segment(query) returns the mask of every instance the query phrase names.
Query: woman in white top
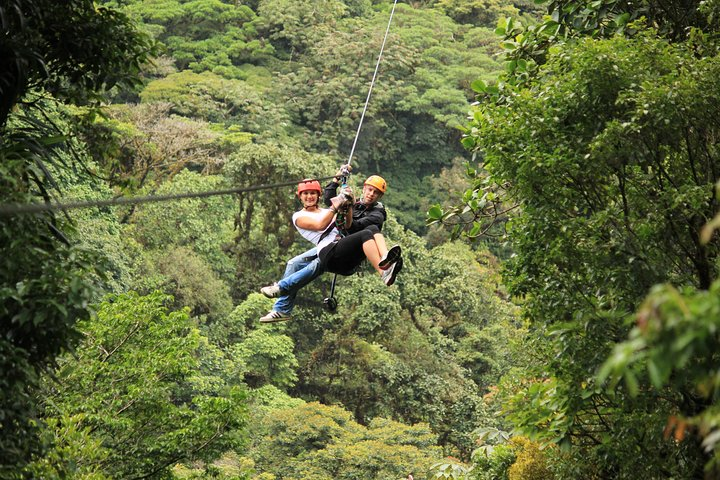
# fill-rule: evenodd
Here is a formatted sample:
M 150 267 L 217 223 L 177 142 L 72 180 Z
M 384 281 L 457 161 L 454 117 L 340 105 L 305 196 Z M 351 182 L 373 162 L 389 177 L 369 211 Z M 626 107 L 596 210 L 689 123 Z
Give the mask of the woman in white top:
M 335 219 L 339 208 L 348 202 L 342 195 L 333 199 L 331 207 L 326 209 L 319 206 L 321 191 L 320 183 L 315 180 L 305 180 L 298 185 L 298 195 L 304 207 L 293 215 L 293 224 L 304 238 L 317 245 L 319 258 L 325 270 L 344 275 L 350 275 L 366 257 L 380 275 L 384 283 L 389 286 L 393 284 L 402 266 L 400 246 L 396 246 L 388 250 L 384 237 L 376 226 L 372 225 L 353 234 L 343 237 L 335 226 Z M 345 217 L 345 228 L 349 228 L 352 222 L 352 216 L 349 211 Z
M 366 257 L 380 275 L 384 283 L 389 286 L 393 284 L 402 264 L 400 247 L 396 246 L 388 250 L 384 238 L 377 225 L 372 224 L 359 231 L 343 237 L 336 226 L 336 216 L 339 208 L 349 200 L 343 195 L 331 199 L 331 208 L 319 208 L 321 189 L 319 182 L 315 180 L 305 180 L 298 185 L 297 194 L 304 208 L 292 215 L 293 223 L 300 234 L 316 246 L 317 257 L 301 269 L 293 272 L 274 284 L 261 289 L 262 294 L 270 298 L 280 297 L 271 311 L 259 320 L 264 323 L 291 320 L 290 314 L 297 291 L 326 270 L 338 274 L 351 275 Z M 343 230 L 349 229 L 353 221 L 352 209 L 348 209 L 344 217 Z

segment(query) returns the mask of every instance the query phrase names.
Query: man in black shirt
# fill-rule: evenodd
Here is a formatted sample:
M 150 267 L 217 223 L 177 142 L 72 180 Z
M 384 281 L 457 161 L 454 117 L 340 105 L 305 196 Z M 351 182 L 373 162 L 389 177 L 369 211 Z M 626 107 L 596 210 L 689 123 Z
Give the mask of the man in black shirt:
M 365 180 L 361 197 L 351 205 L 353 221 L 346 233 L 354 233 L 371 225 L 377 225 L 380 230 L 386 219 L 386 212 L 384 206 L 379 201 L 382 197 L 387 189 L 387 182 L 381 177 L 376 175 L 372 175 Z M 337 190 L 340 186 L 339 182 L 341 178 L 335 177 L 324 189 L 324 203 L 329 206 L 331 199 L 337 195 Z

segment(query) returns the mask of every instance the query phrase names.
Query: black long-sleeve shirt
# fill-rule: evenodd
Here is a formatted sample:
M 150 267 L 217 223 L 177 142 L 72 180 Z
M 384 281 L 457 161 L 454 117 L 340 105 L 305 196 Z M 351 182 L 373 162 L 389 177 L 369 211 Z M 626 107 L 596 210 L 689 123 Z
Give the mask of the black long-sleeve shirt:
M 353 219 L 352 223 L 347 232 L 351 234 L 361 230 L 371 225 L 377 225 L 380 230 L 387 216 L 383 203 L 377 202 L 371 205 L 367 205 L 360 201 L 356 201 L 353 206 L 353 211 L 352 215 Z M 330 199 L 337 196 L 337 190 L 340 186 L 337 182 L 331 181 L 324 189 L 324 202 L 327 206 L 331 205 Z

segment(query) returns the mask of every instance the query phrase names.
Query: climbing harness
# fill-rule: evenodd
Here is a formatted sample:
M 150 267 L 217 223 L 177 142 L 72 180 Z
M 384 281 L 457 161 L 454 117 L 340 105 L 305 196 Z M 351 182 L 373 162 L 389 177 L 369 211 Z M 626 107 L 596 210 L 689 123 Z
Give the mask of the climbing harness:
M 394 0 L 390 15 L 373 74 L 364 106 L 355 136 L 348 159 L 347 164 L 342 167 L 341 184 L 341 189 L 347 187 L 347 179 L 350 174 L 350 168 L 354 153 L 373 89 L 386 43 L 397 3 L 397 0 Z M 323 304 L 328 311 L 333 312 L 337 309 L 337 301 L 334 297 L 334 293 L 338 274 L 334 274 L 330 291 L 330 296 L 323 299 Z M 336 219 L 336 224 L 342 233 L 344 228 L 340 228 L 339 222 L 341 218 L 343 227 L 344 227 L 344 220 L 347 209 L 342 209 L 343 213 L 338 212 Z

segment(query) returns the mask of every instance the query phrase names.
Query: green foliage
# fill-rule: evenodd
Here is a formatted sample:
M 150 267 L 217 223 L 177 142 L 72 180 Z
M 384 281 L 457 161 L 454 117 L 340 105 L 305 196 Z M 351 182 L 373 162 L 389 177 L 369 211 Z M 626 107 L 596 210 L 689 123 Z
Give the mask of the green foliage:
M 140 69 L 154 49 L 151 40 L 139 32 L 128 18 L 115 10 L 100 6 L 89 0 L 70 0 L 60 3 L 49 0 L 10 0 L 0 12 L 3 37 L 8 40 L 2 44 L 0 76 L 0 128 L 4 128 L 11 110 L 32 89 L 44 89 L 57 98 L 69 102 L 99 102 L 103 93 L 117 84 L 120 88 L 138 86 Z
M 171 104 L 171 113 L 227 125 L 233 125 L 242 131 L 257 134 L 273 131 L 259 137 L 263 138 L 283 134 L 283 124 L 288 121 L 282 108 L 266 104 L 264 97 L 264 89 L 236 80 L 225 79 L 218 75 L 210 72 L 195 73 L 188 70 L 176 73 L 149 83 L 140 95 L 143 102 L 167 102 Z
M 259 388 L 250 391 L 249 398 L 255 410 L 276 410 L 292 408 L 296 408 L 306 403 L 306 402 L 300 399 L 292 397 L 272 384 L 266 384 Z
M 86 480 L 107 480 L 111 478 L 103 472 L 101 466 L 108 458 L 109 452 L 102 444 L 102 439 L 93 436 L 90 427 L 83 423 L 87 417 L 82 412 L 71 417 L 63 416 L 46 419 L 46 424 L 42 432 L 43 441 L 53 447 L 42 456 L 31 463 L 24 473 L 33 478 L 41 478 L 45 480 L 53 480 L 67 478 L 76 478 Z
M 480 423 L 493 416 L 484 407 L 480 394 L 495 382 L 514 359 L 514 345 L 522 336 L 517 326 L 513 325 L 514 311 L 492 296 L 497 275 L 490 272 L 491 258 L 474 254 L 466 245 L 448 245 L 428 252 L 419 238 L 398 225 L 391 214 L 383 229 L 390 242 L 402 245 L 405 266 L 397 281 L 398 288 L 386 288 L 374 274 L 341 278 L 336 294 L 342 311 L 336 315 L 325 314 L 320 319 L 303 320 L 304 326 L 295 334 L 298 338 L 298 355 L 304 375 L 297 389 L 302 396 L 311 395 L 327 404 L 340 403 L 352 411 L 358 421 L 367 422 L 379 416 L 391 416 L 406 423 L 428 422 L 443 444 L 457 450 L 459 456 L 469 457 L 475 440 L 471 433 Z M 499 325 L 485 334 L 494 336 L 477 356 L 473 351 L 473 339 L 491 322 Z M 477 359 L 484 354 L 493 357 L 491 366 Z
M 473 453 L 473 457 L 472 478 L 476 478 L 479 480 L 508 480 L 509 476 L 508 471 L 516 460 L 517 454 L 512 445 L 508 443 L 503 443 L 484 450 L 480 449 Z
M 256 445 L 251 454 L 263 471 L 271 472 L 284 478 L 305 479 L 401 478 L 412 472 L 418 472 L 418 479 L 439 456 L 439 450 L 434 446 L 434 437 L 424 425 L 407 426 L 385 419 L 378 419 L 366 427 L 353 422 L 349 413 L 338 407 L 325 406 L 313 402 L 291 409 L 271 411 L 263 419 Z
M 48 200 L 54 184 L 46 164 L 59 163 L 61 170 L 76 162 L 65 163 L 56 154 L 63 140 L 52 122 L 58 116 L 49 103 L 30 94 L 33 89 L 41 89 L 68 103 L 81 102 L 96 104 L 113 85 L 124 87 L 138 84 L 137 73 L 151 51 L 150 41 L 137 32 L 127 18 L 114 11 L 84 0 L 63 2 L 14 0 L 6 3 L 0 11 L 3 41 L 0 51 L 0 196 L 2 203 L 23 203 L 39 197 Z M 62 232 L 70 227 L 67 221 L 50 214 L 3 219 L 0 228 L 3 253 L 0 269 L 0 315 L 4 319 L 0 344 L 0 368 L 4 372 L 0 397 L 0 428 L 3 432 L 0 447 L 4 454 L 0 468 L 1 476 L 17 476 L 32 453 L 39 451 L 37 432 L 30 420 L 35 417 L 35 402 L 29 395 L 37 380 L 37 373 L 78 338 L 73 328 L 76 321 L 89 315 L 89 305 L 96 291 L 92 273 L 98 260 L 83 248 L 70 245 Z M 31 101 L 28 106 L 17 107 L 20 101 Z
M 164 254 L 157 253 L 157 269 L 167 279 L 162 286 L 162 290 L 166 293 L 172 294 L 175 298 L 175 308 L 188 307 L 192 316 L 207 315 L 211 320 L 228 314 L 232 308 L 232 301 L 227 284 L 222 281 L 197 254 L 185 247 L 177 247 Z
M 220 0 L 194 0 L 188 1 L 165 0 L 120 2 L 127 6 L 123 9 L 127 14 L 140 19 L 150 26 L 156 38 L 166 46 L 169 54 L 174 58 L 177 68 L 181 70 L 190 69 L 197 73 L 205 71 L 212 72 L 227 78 L 246 78 L 242 69 L 238 67 L 247 62 L 259 62 L 273 54 L 273 47 L 258 35 L 255 27 L 256 15 L 251 8 L 246 5 L 224 2 Z
M 659 4 L 649 4 L 640 1 L 620 2 L 611 0 L 588 3 L 580 1 L 567 2 L 540 0 L 538 4 L 546 4 L 548 14 L 540 24 L 502 17 L 498 22 L 497 34 L 503 37 L 502 46 L 506 52 L 506 80 L 511 84 L 525 84 L 537 71 L 537 66 L 545 63 L 549 52 L 568 41 L 583 37 L 608 38 L 618 34 L 632 37 L 648 28 L 654 29 L 662 37 L 675 42 L 689 41 L 696 44 L 697 52 L 708 52 L 715 51 L 712 45 L 715 41 L 703 33 L 716 30 L 718 26 L 717 6 L 715 2 L 692 1 L 681 5 L 674 2 Z M 683 15 L 676 15 L 677 9 L 683 10 Z
M 704 450 L 712 455 L 706 467 L 707 472 L 717 472 L 720 467 L 720 442 L 718 432 L 720 421 L 716 412 L 719 384 L 715 369 L 718 348 L 716 334 L 720 312 L 719 292 L 720 282 L 716 281 L 707 292 L 690 289 L 679 291 L 670 285 L 656 286 L 637 311 L 636 326 L 630 331 L 628 340 L 616 345 L 598 375 L 598 381 L 603 382 L 610 379 L 610 387 L 615 388 L 622 380 L 628 393 L 634 397 L 640 396 L 640 385 L 651 387 L 660 393 L 667 392 L 692 392 L 691 402 L 696 405 L 693 409 L 669 413 L 664 431 L 665 435 L 685 444 L 697 442 L 696 437 L 700 436 Z
M 334 26 L 337 21 L 345 16 L 347 8 L 344 2 L 339 0 L 261 0 L 258 6 L 258 12 L 262 19 L 263 30 L 278 47 L 278 51 L 283 53 L 291 58 L 298 53 L 302 53 L 314 44 L 322 40 L 323 30 L 318 28 L 327 25 Z
M 517 16 L 520 12 L 514 5 L 496 1 L 484 0 L 474 0 L 470 1 L 454 0 L 438 0 L 435 4 L 435 6 L 457 22 L 463 24 L 471 24 L 481 26 L 494 27 L 499 18 L 510 16 Z M 537 6 L 533 9 L 536 16 L 539 12 Z
M 186 199 L 181 201 L 148 203 L 137 207 L 132 217 L 133 227 L 130 232 L 143 245 L 148 249 L 169 251 L 172 247 L 181 247 L 190 248 L 204 260 L 221 279 L 230 280 L 234 274 L 234 267 L 226 249 L 233 239 L 233 226 L 232 222 L 233 200 L 231 196 L 213 196 L 208 198 Z M 156 195 L 169 195 L 199 191 L 209 191 L 228 188 L 221 176 L 206 176 L 188 171 L 183 171 L 171 180 L 163 183 L 156 191 Z
M 523 437 L 514 437 L 508 441 L 506 436 L 500 443 L 493 445 L 483 445 L 472 453 L 472 464 L 468 467 L 455 463 L 438 463 L 432 467 L 433 478 L 439 479 L 478 480 L 539 480 L 551 478 L 551 473 L 547 466 L 547 459 L 537 444 Z
M 705 113 L 717 109 L 717 57 L 697 58 L 687 48 L 656 39 L 653 32 L 644 32 L 629 40 L 617 37 L 607 40 L 578 40 L 573 46 L 549 51 L 547 61 L 525 85 L 492 91 L 486 87 L 468 129 L 468 145 L 482 153 L 490 182 L 502 187 L 507 198 L 522 205 L 508 230 L 515 255 L 508 264 L 507 276 L 511 293 L 522 298 L 536 338 L 531 345 L 547 359 L 525 374 L 531 379 L 517 388 L 518 396 L 505 404 L 517 431 L 584 451 L 584 461 L 595 461 L 586 471 L 617 478 L 697 475 L 703 462 L 698 440 L 675 444 L 660 435 L 669 414 L 696 412 L 704 402 L 695 399 L 694 386 L 677 387 L 664 396 L 646 388 L 629 369 L 625 370 L 627 390 L 607 393 L 594 379 L 597 370 L 628 330 L 627 319 L 654 284 L 667 282 L 707 289 L 717 276 L 718 242 L 700 243 L 700 227 L 715 214 L 716 202 L 713 186 L 717 180 L 715 137 L 720 126 L 715 116 Z M 472 194 L 474 200 L 484 194 L 478 181 Z M 631 453 L 621 445 L 643 445 Z M 663 369 L 653 375 L 663 379 Z
M 269 383 L 284 388 L 293 386 L 297 380 L 296 370 L 298 363 L 293 352 L 293 342 L 291 338 L 285 335 L 279 335 L 266 329 L 259 329 L 250 332 L 237 346 L 238 356 L 244 362 L 246 369 L 245 378 L 250 387 L 257 387 Z
M 265 314 L 272 305 L 272 301 L 258 293 L 251 293 L 241 304 L 237 306 L 227 315 L 218 319 L 207 326 L 207 333 L 212 342 L 224 349 L 241 341 L 245 336 L 247 331 L 254 327 L 258 318 Z
M 244 425 L 243 392 L 222 382 L 197 381 L 195 372 L 207 356 L 202 354 L 203 339 L 184 312 L 168 313 L 162 303 L 168 299 L 158 293 L 143 298 L 135 294 L 111 297 L 99 306 L 97 317 L 80 324 L 86 340 L 77 349 L 73 356 L 60 357 L 53 379 L 46 379 L 43 395 L 45 399 L 45 415 L 49 420 L 59 417 L 79 432 L 87 431 L 92 438 L 102 442 L 103 448 L 99 453 L 83 450 L 73 443 L 83 438 L 62 436 L 57 432 L 56 450 L 59 454 L 68 449 L 79 449 L 73 461 L 91 471 L 98 470 L 112 479 L 156 475 L 168 475 L 170 466 L 181 460 L 212 460 L 224 451 L 241 445 L 237 430 Z M 59 420 L 49 426 L 63 427 Z
M 556 2 L 550 2 L 547 8 L 554 21 L 562 25 L 563 29 L 573 30 L 581 35 L 604 36 L 608 37 L 617 32 L 623 32 L 628 23 L 638 20 L 647 25 L 659 26 L 661 35 L 679 40 L 686 38 L 692 26 L 702 29 L 709 27 L 712 22 L 712 18 L 708 18 L 702 11 L 702 2 L 691 2 L 684 5 L 685 15 L 677 16 L 675 12 L 676 4 L 649 5 L 635 1 L 624 3 L 609 1 L 586 5 L 579 2 L 560 3 Z
M 85 138 L 94 145 L 92 149 L 94 156 L 107 174 L 110 184 L 123 187 L 131 193 L 138 191 L 146 184 L 157 184 L 176 175 L 184 169 L 216 174 L 223 162 L 223 134 L 215 131 L 205 122 L 168 114 L 172 106 L 168 103 L 153 103 L 149 104 L 112 106 L 104 111 L 108 118 L 97 120 L 86 126 Z
M 73 232 L 67 232 L 70 239 L 102 259 L 102 275 L 96 278 L 104 292 L 120 293 L 127 290 L 135 281 L 136 268 L 132 260 L 133 254 L 132 245 L 126 238 L 124 229 L 112 209 L 102 208 L 76 210 L 69 215 L 77 225 Z M 111 197 L 111 190 L 101 184 L 91 185 L 76 185 L 64 190 L 64 199 L 69 200 L 84 201 L 103 200 Z
M 0 448 L 4 453 L 0 468 L 0 476 L 10 476 L 22 466 L 33 452 L 37 452 L 40 447 L 35 426 L 35 403 L 30 396 L 39 372 L 50 364 L 59 353 L 71 346 L 80 337 L 73 327 L 78 320 L 88 317 L 91 313 L 90 304 L 97 294 L 97 281 L 102 278 L 102 259 L 85 247 L 69 243 L 61 231 L 72 231 L 72 225 L 64 218 L 48 214 L 5 217 L 0 222 L 0 241 L 3 251 L 0 261 L 0 316 L 3 320 L 0 330 L 0 369 L 5 372 L 0 380 Z M 22 203 L 31 199 L 29 180 L 43 185 L 43 162 L 37 152 L 46 148 L 42 139 L 10 132 L 0 138 L 0 198 L 3 203 Z
M 450 463 L 442 462 L 433 465 L 431 468 L 431 478 L 436 479 L 447 479 L 464 480 L 468 479 L 469 469 L 462 465 L 454 462 Z
M 204 479 L 225 480 L 274 480 L 274 477 L 269 474 L 263 474 L 257 475 L 253 461 L 246 457 L 242 457 L 233 452 L 227 452 L 220 458 L 211 464 L 201 465 L 195 464 L 191 466 L 178 464 L 173 469 L 173 478 L 184 480 L 197 480 Z
M 551 472 L 548 467 L 548 458 L 540 448 L 540 445 L 523 437 L 513 437 L 510 442 L 517 453 L 515 461 L 508 470 L 508 480 L 543 480 L 551 477 Z
M 495 297 L 499 293 L 492 256 L 453 245 L 428 251 L 420 238 L 402 229 L 394 218 L 421 231 L 417 214 L 429 201 L 428 177 L 458 156 L 457 132 L 447 130 L 464 116 L 474 79 L 498 70 L 488 29 L 459 26 L 436 12 L 401 3 L 360 140 L 355 183 L 367 173 L 380 173 L 391 182 L 390 209 L 400 211 L 385 226 L 390 238 L 404 245 L 406 266 L 396 286 L 388 290 L 376 275 L 343 279 L 338 314 L 323 313 L 320 303 L 329 282 L 328 275 L 306 288 L 294 322 L 257 328 L 256 320 L 273 302 L 250 291 L 278 276 L 286 259 L 306 247 L 290 226 L 294 187 L 250 193 L 240 196 L 233 224 L 231 196 L 148 205 L 125 209 L 103 208 L 69 212 L 80 225 L 66 237 L 108 257 L 109 262 L 90 268 L 87 256 L 51 279 L 64 285 L 69 271 L 88 286 L 106 269 L 112 291 L 163 289 L 176 297 L 123 295 L 103 304 L 98 318 L 83 324 L 84 339 L 75 357 L 61 356 L 55 384 L 49 378 L 38 393 L 23 378 L 4 391 L 27 413 L 35 400 L 47 400 L 39 425 L 47 450 L 34 446 L 11 452 L 34 461 L 24 476 L 44 478 L 124 478 L 137 476 L 199 478 L 402 478 L 412 471 L 418 480 L 440 456 L 436 443 L 466 460 L 475 443 L 473 431 L 479 424 L 498 426 L 499 421 L 481 397 L 506 370 L 519 337 L 513 309 Z M 113 105 L 101 121 L 94 110 L 75 111 L 87 145 L 67 141 L 51 175 L 67 197 L 90 200 L 124 192 L 170 194 L 259 185 L 334 173 L 342 152 L 349 150 L 389 12 L 389 3 L 352 0 L 343 2 L 229 1 L 120 0 L 105 2 L 146 23 L 141 27 L 165 45 L 168 55 L 143 72 L 149 82 L 139 105 Z M 13 201 L 26 201 L 33 188 L 50 200 L 50 176 L 31 154 L 56 141 L 36 136 L 32 141 L 14 140 L 5 158 L 29 151 L 16 175 L 9 176 Z M 54 225 L 7 227 L 20 241 L 7 263 L 13 267 L 12 288 L 24 273 L 38 269 L 34 250 L 21 250 L 36 238 L 52 243 L 48 231 L 65 227 L 63 218 L 37 217 Z M 272 427 L 282 441 L 256 430 L 253 460 L 240 456 L 245 418 L 242 383 L 256 386 L 249 403 L 258 428 L 280 408 L 290 409 L 290 420 L 279 416 Z M 88 299 L 41 294 L 30 307 L 43 315 L 45 306 L 70 309 L 66 325 L 87 314 L 93 291 L 86 289 Z M 316 405 L 313 410 L 289 394 L 351 409 L 332 411 Z M 129 91 L 115 89 L 112 101 L 137 100 Z M 68 171 L 76 166 L 100 176 L 92 181 Z M 61 325 L 52 341 L 74 332 Z M 44 136 L 76 133 L 52 127 Z M 85 161 L 90 151 L 100 169 Z M 189 307 L 182 313 L 166 313 L 179 306 Z M 240 305 L 233 311 L 228 291 Z M 22 362 L 15 351 L 7 362 Z M 224 165 L 224 178 L 213 176 Z

